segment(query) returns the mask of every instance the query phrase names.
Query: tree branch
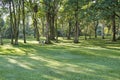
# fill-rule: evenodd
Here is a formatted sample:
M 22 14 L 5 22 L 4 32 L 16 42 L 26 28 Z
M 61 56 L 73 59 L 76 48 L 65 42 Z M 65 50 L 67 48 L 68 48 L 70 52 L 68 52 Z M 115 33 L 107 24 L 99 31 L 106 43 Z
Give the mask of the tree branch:
M 120 17 L 119 15 L 115 13 L 115 17 L 116 15 L 119 19 Z

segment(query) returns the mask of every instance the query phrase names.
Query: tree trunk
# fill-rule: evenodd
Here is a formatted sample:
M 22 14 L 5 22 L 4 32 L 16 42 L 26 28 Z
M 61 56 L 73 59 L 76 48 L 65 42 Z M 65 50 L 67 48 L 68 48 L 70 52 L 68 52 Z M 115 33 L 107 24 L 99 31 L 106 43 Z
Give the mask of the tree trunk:
M 11 1 L 9 1 L 9 6 L 10 18 L 10 25 L 11 29 L 10 27 L 11 31 L 11 44 L 13 44 L 13 40 L 14 38 L 13 35 L 14 37 L 13 32 L 13 19 L 12 15 L 12 11 L 11 7 L 12 9 L 11 5 Z
M 87 40 L 87 34 L 88 30 L 88 26 L 87 24 L 87 28 L 85 32 L 85 40 Z
M 50 44 L 51 43 L 50 38 L 50 29 L 51 23 L 51 19 L 50 8 L 51 10 L 50 6 L 50 2 L 48 1 L 47 3 L 49 4 L 45 7 L 47 8 L 46 15 L 46 28 L 45 33 L 46 37 L 45 44 Z
M 49 36 L 50 34 L 49 35 L 50 31 L 49 33 L 50 21 L 50 17 L 48 16 L 50 16 L 48 12 L 46 15 L 46 21 L 47 19 L 46 26 L 46 33 L 45 31 L 46 35 L 46 39 L 45 42 L 46 44 L 50 44 L 51 43 L 50 40 Z
M 91 38 L 91 31 L 90 29 L 89 38 L 90 40 Z
M 39 29 L 37 25 L 37 20 L 35 18 L 35 23 L 36 31 L 36 35 L 37 41 L 40 41 L 40 36 Z
M 0 34 L 0 44 L 3 45 L 2 36 Z
M 17 12 L 16 17 L 19 18 L 15 20 L 17 20 L 16 27 L 16 34 L 15 41 L 15 45 L 18 45 L 18 41 L 19 33 L 20 19 L 20 8 L 21 2 L 20 1 L 22 0 L 18 0 L 18 5 L 19 3 L 18 7 L 18 11 L 16 10 L 18 13 Z M 16 8 L 17 10 L 17 5 Z
M 87 34 L 85 32 L 85 40 L 87 40 Z
M 104 30 L 104 24 L 102 27 L 102 35 L 101 35 L 103 40 L 104 39 L 105 39 L 104 35 L 105 37 Z
M 37 21 L 36 17 L 37 19 L 36 14 L 35 12 L 34 19 L 34 24 L 33 22 L 34 26 L 34 36 L 38 42 L 39 40 L 40 42 L 40 37 L 39 30 L 37 25 Z
M 49 33 L 49 23 L 47 21 L 46 26 L 46 38 L 45 42 L 46 44 L 50 44 Z
M 116 27 L 115 16 L 115 12 L 113 12 L 112 19 L 113 32 L 113 34 L 112 41 L 116 41 Z
M 13 44 L 17 45 L 18 43 L 18 33 L 17 24 L 17 23 L 16 19 L 17 21 L 16 17 L 16 13 L 15 9 L 16 11 L 15 6 L 13 0 L 12 1 L 13 12 L 14 18 L 14 33 L 15 43 Z
M 75 32 L 74 43 L 78 43 L 79 41 L 79 35 L 78 31 L 79 33 L 78 28 L 78 21 L 76 21 L 75 30 Z
M 95 38 L 97 38 L 97 31 L 98 23 L 98 19 L 96 23 L 94 20 L 95 32 Z
M 69 22 L 69 27 L 68 32 L 67 39 L 71 39 L 71 35 L 70 37 L 71 33 L 71 26 L 72 22 L 71 24 L 71 18 Z
M 35 13 L 35 20 L 34 18 L 35 23 L 36 35 L 37 42 L 38 41 L 40 41 L 40 36 L 39 29 L 37 25 L 37 13 Z
M 64 27 L 64 22 L 62 21 L 61 25 L 62 29 L 61 33 L 64 40 L 65 34 L 64 30 L 65 32 Z
M 44 20 L 45 22 L 44 18 L 45 17 L 41 18 L 42 28 L 42 36 L 44 37 L 45 36 L 45 32 L 44 27 L 45 27 Z
M 77 1 L 76 7 L 77 5 L 77 7 L 75 11 L 75 22 L 76 20 L 75 27 L 75 34 L 74 39 L 74 43 L 79 43 L 79 31 L 78 18 L 78 0 Z
M 57 23 L 57 16 L 56 16 L 55 20 L 55 24 L 56 30 L 55 28 L 56 36 L 56 42 L 58 42 L 58 33 L 57 28 L 58 30 Z
M 22 8 L 22 13 L 23 17 L 22 15 L 23 19 L 23 33 L 24 43 L 26 43 L 26 35 L 25 31 L 26 33 L 25 24 L 25 15 L 24 4 L 24 0 L 22 0 L 22 5 L 23 3 Z
M 51 40 L 55 40 L 55 29 L 54 24 L 55 20 L 54 22 L 55 18 L 54 14 L 52 14 L 50 18 L 51 25 L 50 26 L 50 38 Z
M 0 27 L 0 45 L 3 45 L 2 36 L 2 31 Z

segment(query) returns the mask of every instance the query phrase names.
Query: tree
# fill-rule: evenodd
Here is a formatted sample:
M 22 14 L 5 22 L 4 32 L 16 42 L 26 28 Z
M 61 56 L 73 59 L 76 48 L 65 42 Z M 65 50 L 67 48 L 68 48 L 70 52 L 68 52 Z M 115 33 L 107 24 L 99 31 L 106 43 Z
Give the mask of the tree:
M 25 1 L 23 0 L 22 1 L 22 17 L 23 21 L 22 19 L 23 23 L 23 31 L 24 43 L 26 43 L 26 34 L 25 31 L 26 33 L 25 26 L 25 9 L 24 5 Z
M 2 41 L 3 33 L 4 21 L 1 17 L 1 14 L 0 17 L 0 44 L 3 45 L 3 39 Z
M 86 4 L 88 3 L 84 0 L 78 1 L 80 0 L 68 0 L 65 5 L 65 8 L 69 10 L 66 11 L 69 11 L 69 15 L 72 16 L 72 17 L 74 20 L 72 24 L 74 24 L 74 41 L 72 42 L 77 43 L 79 42 L 80 26 L 80 21 L 82 21 L 84 10 L 81 8 Z
M 97 0 L 95 4 L 98 4 L 94 7 L 100 11 L 100 15 L 98 15 L 104 19 L 108 20 L 109 18 L 112 22 L 112 30 L 113 32 L 112 37 L 112 41 L 116 41 L 116 15 L 118 17 L 120 16 L 116 13 L 119 13 L 120 10 L 119 9 L 120 5 L 119 7 L 120 1 L 118 0 L 106 0 L 100 1 L 102 0 Z
M 10 29 L 11 33 L 10 31 L 11 37 L 11 44 L 13 44 L 13 40 L 14 36 L 13 31 L 13 16 L 12 12 L 11 1 L 9 0 L 9 8 L 10 20 Z

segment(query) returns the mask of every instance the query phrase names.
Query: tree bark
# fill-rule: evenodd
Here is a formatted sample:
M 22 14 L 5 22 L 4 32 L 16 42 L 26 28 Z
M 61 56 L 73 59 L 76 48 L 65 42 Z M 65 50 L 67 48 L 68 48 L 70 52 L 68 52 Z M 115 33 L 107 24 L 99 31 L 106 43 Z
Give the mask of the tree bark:
M 10 25 L 11 29 L 10 27 L 11 31 L 11 44 L 13 44 L 14 35 L 13 34 L 13 20 L 12 11 L 11 7 L 12 9 L 11 5 L 11 1 L 9 1 L 9 6 L 10 18 Z
M 104 27 L 103 25 L 102 28 L 102 39 L 105 39 Z
M 20 19 L 20 10 L 21 6 L 20 8 L 21 2 L 20 1 L 22 0 L 18 0 L 18 6 L 16 6 L 16 11 L 19 13 L 16 13 L 17 20 L 16 18 L 17 22 L 16 20 L 16 33 L 15 36 L 16 34 L 15 41 L 15 45 L 18 45 L 18 41 L 19 33 Z M 17 9 L 18 9 L 18 10 L 17 11 Z
M 3 45 L 2 35 L 2 31 L 0 27 L 0 45 Z
M 69 25 L 68 32 L 67 39 L 71 39 L 71 35 L 70 37 L 71 33 L 71 27 L 72 25 L 71 20 L 70 18 Z
M 116 27 L 115 16 L 115 12 L 113 12 L 112 19 L 113 32 L 113 34 L 112 41 L 116 41 Z
M 42 35 L 44 38 L 45 34 L 45 27 L 44 18 L 45 17 L 41 18 L 42 28 Z
M 88 26 L 87 24 L 87 29 L 85 31 L 85 40 L 87 40 L 87 34 L 88 30 Z
M 23 19 L 22 17 L 23 21 L 23 33 L 24 43 L 26 43 L 26 35 L 25 31 L 26 33 L 25 24 L 25 15 L 24 4 L 24 0 L 22 0 L 22 13 L 23 17 L 22 15 Z
M 74 39 L 74 43 L 79 43 L 79 31 L 78 18 L 78 0 L 77 0 L 75 13 L 75 19 L 76 23 L 75 24 L 75 34 Z
M 36 40 L 40 42 L 40 36 L 39 29 L 37 25 L 37 17 L 38 7 L 37 3 L 36 5 L 34 0 L 34 4 L 35 4 L 33 8 L 34 12 L 33 13 L 33 19 L 34 31 L 34 36 L 36 39 Z
M 35 36 L 37 41 L 40 41 L 40 37 L 39 30 L 37 24 L 37 14 L 35 12 L 34 17 L 34 24 L 35 32 Z
M 14 19 L 14 33 L 15 43 L 13 44 L 18 45 L 18 31 L 17 27 L 17 23 L 16 19 L 17 21 L 16 16 L 16 11 L 14 3 L 14 1 L 12 0 L 13 13 L 14 17 L 13 15 Z
M 46 33 L 45 31 L 46 35 L 46 39 L 45 42 L 46 44 L 50 44 L 51 43 L 50 40 L 50 33 L 49 35 L 50 31 L 49 33 L 50 21 L 50 17 L 49 13 L 46 13 L 46 21 L 47 19 L 46 24 Z
M 54 28 L 55 20 L 54 22 L 55 18 L 54 14 L 53 12 L 50 18 L 51 25 L 50 26 L 50 38 L 51 40 L 55 40 L 55 26 Z
M 94 20 L 95 32 L 95 38 L 97 38 L 97 30 L 98 24 L 98 20 L 95 22 Z
M 112 28 L 113 32 L 112 37 L 113 35 L 112 40 L 112 41 L 116 41 L 116 19 L 114 18 L 116 18 L 115 5 L 118 6 L 118 0 L 114 0 L 112 1 L 114 4 L 113 8 L 114 8 L 112 15 Z
M 56 42 L 58 42 L 58 33 L 57 29 L 58 31 L 57 19 L 57 14 L 55 20 L 55 24 L 56 30 L 55 28 L 56 38 Z
M 50 44 L 51 43 L 50 38 L 50 31 L 51 21 L 51 17 L 50 8 L 51 10 L 50 6 L 50 2 L 48 1 L 46 1 L 46 5 L 47 3 L 46 7 L 47 11 L 46 12 L 46 28 L 45 33 L 46 37 L 45 44 Z

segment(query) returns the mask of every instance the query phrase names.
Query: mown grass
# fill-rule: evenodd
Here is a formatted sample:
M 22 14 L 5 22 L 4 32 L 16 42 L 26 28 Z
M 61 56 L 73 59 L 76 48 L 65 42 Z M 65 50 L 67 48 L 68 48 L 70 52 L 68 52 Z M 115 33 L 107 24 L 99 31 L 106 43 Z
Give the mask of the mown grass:
M 76 44 L 72 43 L 72 40 L 66 40 L 60 39 L 59 43 L 54 43 L 50 45 L 41 45 L 36 42 L 31 40 L 26 44 L 23 44 L 20 40 L 20 44 L 18 46 L 10 45 L 10 44 L 6 42 L 7 43 L 2 46 L 0 46 L 0 80 L 120 80 L 120 75 L 119 77 L 120 71 L 120 43 L 119 41 L 115 42 L 112 42 L 108 39 L 103 40 L 101 39 L 90 39 L 86 41 L 82 40 L 80 40 L 80 43 Z

